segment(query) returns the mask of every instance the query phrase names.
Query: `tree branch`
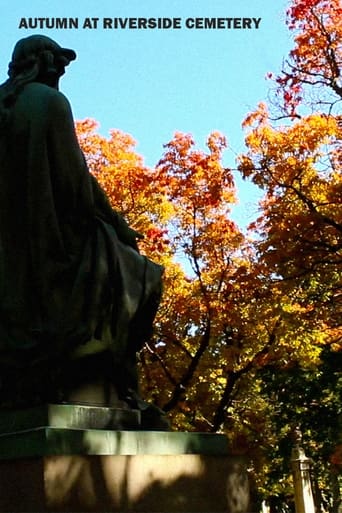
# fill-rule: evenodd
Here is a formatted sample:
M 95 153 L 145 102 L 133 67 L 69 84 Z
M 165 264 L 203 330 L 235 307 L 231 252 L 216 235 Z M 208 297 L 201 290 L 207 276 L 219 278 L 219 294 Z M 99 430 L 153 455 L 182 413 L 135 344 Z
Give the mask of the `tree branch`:
M 189 384 L 192 379 L 201 359 L 201 358 L 209 345 L 210 341 L 211 329 L 211 324 L 210 319 L 208 316 L 206 327 L 201 339 L 200 344 L 186 371 L 181 379 L 177 384 L 172 394 L 171 399 L 161 408 L 166 412 L 170 411 L 175 408 L 175 407 L 185 393 L 186 388 Z

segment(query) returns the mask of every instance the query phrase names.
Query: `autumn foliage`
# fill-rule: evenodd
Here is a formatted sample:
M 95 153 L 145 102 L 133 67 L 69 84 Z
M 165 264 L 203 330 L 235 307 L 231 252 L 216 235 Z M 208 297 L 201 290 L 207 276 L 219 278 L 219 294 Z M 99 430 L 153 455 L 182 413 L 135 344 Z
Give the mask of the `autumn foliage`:
M 277 85 L 277 92 L 280 98 L 281 108 L 284 113 L 294 116 L 298 115 L 298 111 L 304 100 L 308 103 L 319 106 L 320 110 L 331 107 L 342 94 L 341 72 L 342 56 L 342 8 L 339 0 L 293 0 L 287 11 L 287 24 L 294 37 L 294 46 L 285 62 L 282 72 L 275 76 L 270 72 L 270 78 L 274 78 Z
M 105 190 L 112 204 L 144 238 L 139 244 L 140 250 L 165 266 L 164 295 L 155 324 L 154 335 L 139 354 L 142 393 L 166 411 L 175 429 L 226 432 L 233 452 L 249 454 L 259 500 L 272 498 L 281 505 L 292 493 L 289 467 L 290 433 L 295 424 L 301 423 L 317 466 L 317 489 L 328 488 L 326 495 L 333 512 L 337 498 L 334 473 L 338 466 L 340 450 L 334 425 L 319 428 L 317 421 L 322 414 L 331 420 L 337 412 L 338 395 L 341 385 L 336 368 L 341 348 L 342 180 L 341 119 L 335 112 L 335 104 L 341 96 L 341 9 L 337 0 L 293 0 L 287 12 L 287 23 L 294 36 L 294 46 L 281 73 L 272 76 L 276 89 L 276 101 L 269 105 L 262 103 L 244 119 L 246 151 L 237 160 L 238 171 L 264 192 L 258 216 L 245 234 L 232 219 L 231 210 L 238 198 L 232 171 L 224 165 L 224 153 L 229 143 L 223 134 L 214 132 L 208 136 L 205 149 L 199 148 L 191 135 L 177 132 L 166 145 L 159 161 L 152 170 L 136 152 L 133 137 L 113 129 L 108 138 L 99 135 L 97 123 L 89 119 L 77 123 L 78 136 L 90 168 Z M 294 407 L 289 411 L 285 394 L 292 398 Z M 300 401 L 295 390 L 301 390 Z M 325 402 L 319 404 L 321 394 Z
M 294 36 L 294 46 L 281 73 L 277 75 L 270 74 L 276 87 L 271 106 L 262 103 L 244 119 L 243 126 L 247 134 L 245 139 L 247 150 L 238 160 L 239 169 L 245 178 L 251 180 L 265 192 L 260 205 L 260 214 L 250 228 L 256 237 L 257 266 L 267 282 L 267 288 L 280 295 L 287 311 L 298 315 L 284 320 L 288 335 L 297 317 L 296 335 L 303 329 L 303 338 L 299 345 L 305 349 L 297 365 L 288 353 L 288 359 L 266 365 L 260 372 L 261 390 L 271 402 L 266 406 L 280 433 L 277 440 L 278 450 L 270 446 L 267 451 L 277 462 L 277 468 L 271 465 L 264 478 L 269 484 L 270 475 L 277 476 L 276 496 L 285 498 L 288 491 L 286 460 L 279 459 L 280 455 L 290 457 L 290 452 L 285 450 L 289 421 L 300 423 L 316 464 L 316 500 L 318 509 L 328 504 L 332 511 L 336 511 L 340 500 L 337 464 L 332 464 L 338 451 L 341 380 L 340 367 L 342 342 L 342 312 L 341 303 L 342 273 L 342 174 L 341 117 L 335 112 L 342 97 L 341 81 L 342 41 L 341 8 L 339 2 L 319 0 L 293 0 L 287 12 L 287 23 Z M 314 351 L 321 359 L 312 374 L 312 369 Z M 277 407 L 283 420 L 278 419 Z M 285 465 L 280 473 L 281 461 Z M 291 400 L 289 408 L 285 402 Z

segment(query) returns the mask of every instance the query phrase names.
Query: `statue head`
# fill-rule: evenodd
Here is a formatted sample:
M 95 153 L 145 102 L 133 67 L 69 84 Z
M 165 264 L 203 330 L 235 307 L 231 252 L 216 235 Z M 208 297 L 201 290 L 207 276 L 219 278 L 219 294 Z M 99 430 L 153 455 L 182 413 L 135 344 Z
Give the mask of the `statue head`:
M 38 81 L 54 87 L 58 87 L 58 79 L 64 74 L 65 68 L 71 61 L 76 59 L 76 53 L 70 49 L 63 48 L 47 36 L 39 35 L 32 35 L 18 41 L 15 45 L 8 71 L 10 81 L 18 83 L 26 83 L 34 81 Z
M 8 71 L 9 79 L 4 83 L 0 85 L 0 135 L 5 127 L 12 107 L 15 103 L 18 96 L 25 85 L 32 82 L 40 82 L 54 88 L 58 89 L 59 78 L 64 74 L 66 66 L 72 61 L 76 59 L 76 53 L 70 49 L 63 48 L 50 38 L 42 35 L 32 35 L 18 41 L 15 45 Z

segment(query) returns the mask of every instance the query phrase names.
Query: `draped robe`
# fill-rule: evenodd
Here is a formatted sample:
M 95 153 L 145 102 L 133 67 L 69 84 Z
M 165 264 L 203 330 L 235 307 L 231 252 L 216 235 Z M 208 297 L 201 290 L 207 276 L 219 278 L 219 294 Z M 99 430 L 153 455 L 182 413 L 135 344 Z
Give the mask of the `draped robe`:
M 64 95 L 55 89 L 41 83 L 28 83 L 20 93 L 12 109 L 6 128 L 0 136 L 0 396 L 8 394 L 10 377 L 36 369 L 50 369 L 62 366 L 64 361 L 82 353 L 82 347 L 92 351 L 91 341 L 97 341 L 97 348 L 110 351 L 116 364 L 128 369 L 134 366 L 135 354 L 149 335 L 160 297 L 162 268 L 138 253 L 132 232 L 122 217 L 110 207 L 108 200 L 94 177 L 90 174 L 76 137 L 70 105 Z M 135 385 L 128 380 L 127 386 Z

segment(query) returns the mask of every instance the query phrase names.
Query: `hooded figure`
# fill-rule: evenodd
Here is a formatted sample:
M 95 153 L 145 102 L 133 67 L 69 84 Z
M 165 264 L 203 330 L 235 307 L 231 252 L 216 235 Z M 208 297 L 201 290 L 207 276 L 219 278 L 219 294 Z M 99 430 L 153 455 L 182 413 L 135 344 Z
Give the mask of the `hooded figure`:
M 124 398 L 129 389 L 137 390 L 136 353 L 151 334 L 151 326 L 160 300 L 162 268 L 138 253 L 136 240 L 139 236 L 110 205 L 103 191 L 88 169 L 76 137 L 70 105 L 65 96 L 58 91 L 58 82 L 66 67 L 77 56 L 73 50 L 65 49 L 45 36 L 31 36 L 19 41 L 15 47 L 9 69 L 9 78 L 0 88 L 0 405 L 30 405 L 45 401 L 58 400 L 82 379 L 70 367 L 70 362 L 90 360 L 94 375 L 102 373 L 116 388 L 120 397 Z

